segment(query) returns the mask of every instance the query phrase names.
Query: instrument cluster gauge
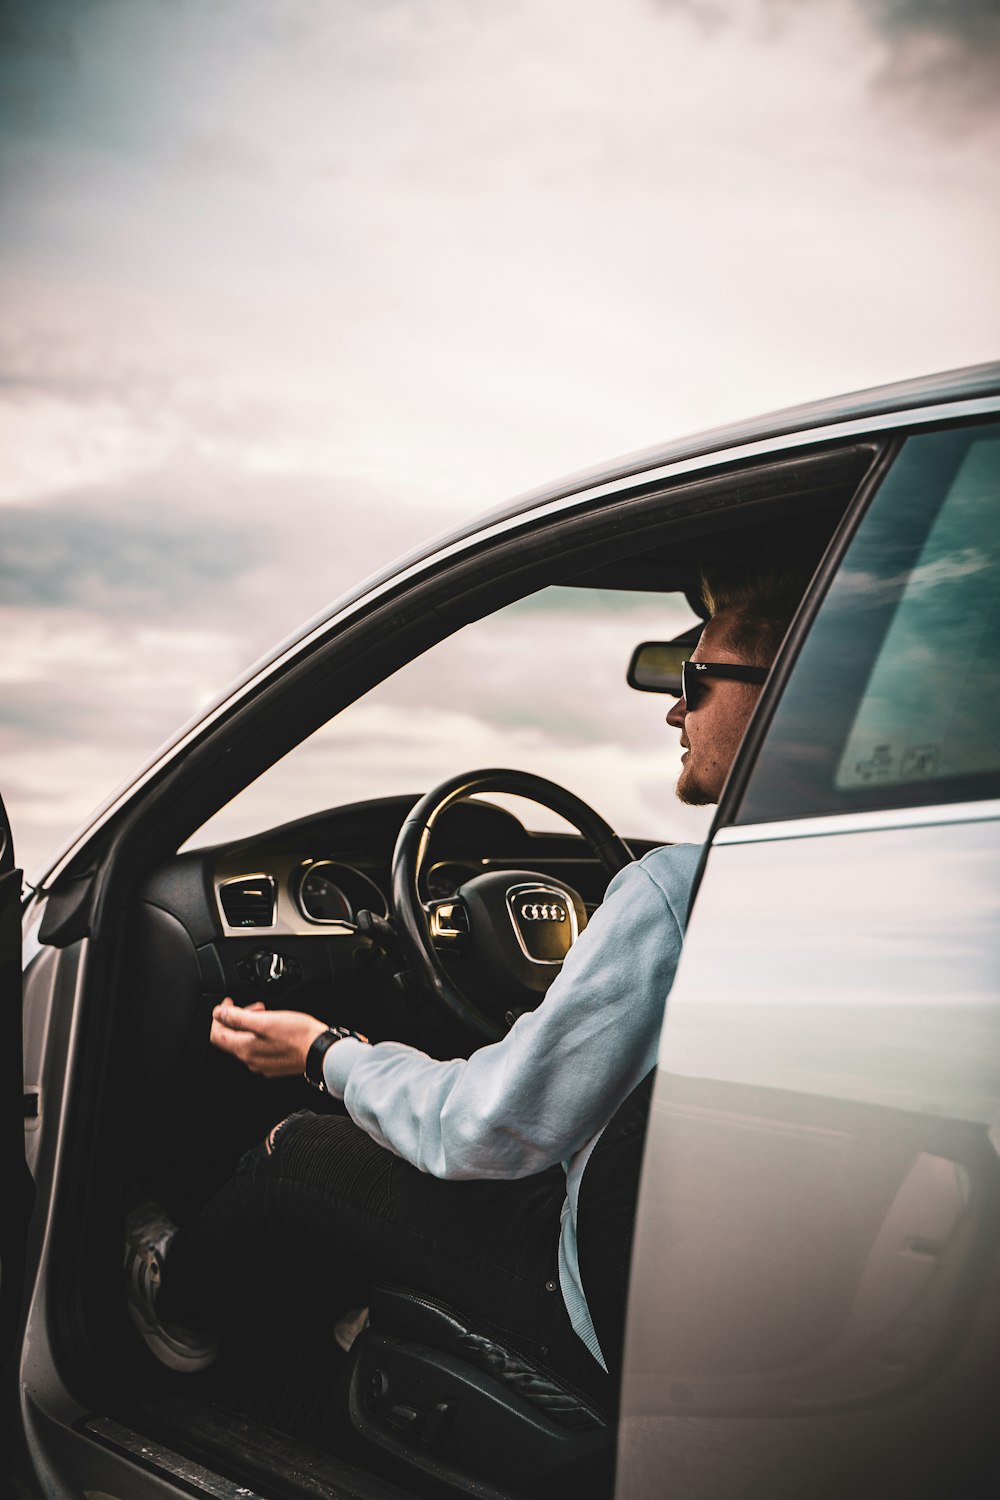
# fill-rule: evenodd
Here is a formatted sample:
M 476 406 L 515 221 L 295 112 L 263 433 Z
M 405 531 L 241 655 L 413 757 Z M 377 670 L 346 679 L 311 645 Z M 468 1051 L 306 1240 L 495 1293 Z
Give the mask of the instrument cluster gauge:
M 380 916 L 386 916 L 388 910 L 384 894 L 370 878 L 354 867 L 331 859 L 316 858 L 302 862 L 291 875 L 290 888 L 296 907 L 309 924 L 330 926 L 342 930 L 354 930 L 360 910 L 367 909 Z
M 302 914 L 309 920 L 316 923 L 352 924 L 354 920 L 354 911 L 347 896 L 333 877 L 337 872 L 336 867 L 328 862 L 320 862 L 308 867 L 301 877 L 297 897 L 297 903 Z

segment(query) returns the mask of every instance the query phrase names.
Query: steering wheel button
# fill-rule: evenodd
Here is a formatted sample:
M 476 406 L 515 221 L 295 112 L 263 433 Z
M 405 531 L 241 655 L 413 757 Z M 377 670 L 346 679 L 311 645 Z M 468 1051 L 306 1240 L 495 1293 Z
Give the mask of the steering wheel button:
M 432 936 L 442 939 L 453 938 L 461 934 L 466 934 L 470 931 L 467 909 L 461 901 L 447 900 L 436 903 L 432 909 Z

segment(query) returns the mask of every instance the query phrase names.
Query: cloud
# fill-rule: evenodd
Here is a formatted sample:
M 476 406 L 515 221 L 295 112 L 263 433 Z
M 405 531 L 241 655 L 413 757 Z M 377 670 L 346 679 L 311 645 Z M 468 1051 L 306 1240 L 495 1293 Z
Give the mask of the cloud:
M 136 440 L 117 447 L 98 438 L 96 451 L 107 458 L 104 482 L 52 486 L 71 475 L 75 460 L 85 476 L 99 461 L 86 446 L 76 457 L 75 440 L 86 431 L 87 403 L 70 407 L 75 421 L 50 425 L 51 444 L 36 459 L 38 479 L 51 482 L 0 508 L 0 600 L 9 605 L 83 610 L 104 618 L 165 621 L 182 630 L 192 622 L 239 618 L 247 639 L 260 652 L 370 574 L 446 527 L 447 510 L 413 503 L 404 508 L 386 487 L 349 473 L 325 475 L 267 459 L 267 446 L 207 444 L 204 457 L 193 444 L 168 453 L 156 467 L 131 469 L 134 458 L 143 452 L 142 423 L 115 416 Z
M 898 45 L 916 36 L 931 35 L 941 37 L 963 52 L 974 53 L 983 48 L 1000 48 L 1000 14 L 995 0 L 850 0 L 851 7 L 863 16 L 875 31 Z M 808 0 L 760 0 L 748 5 L 745 0 L 653 0 L 654 8 L 686 13 L 710 31 L 743 18 L 757 24 L 767 23 L 773 35 L 779 35 L 782 24 L 786 24 L 802 9 L 809 8 Z
M 133 500 L 111 504 L 79 504 L 79 497 L 36 508 L 8 506 L 3 511 L 3 550 L 0 559 L 0 593 L 8 605 L 47 606 L 85 610 L 128 619 L 159 617 L 182 623 L 192 605 L 213 590 L 226 588 L 266 556 L 266 538 L 251 531 L 240 534 L 218 519 L 203 518 L 193 527 L 189 517 L 161 508 L 152 482 L 146 489 L 139 480 Z
M 36 7 L 61 18 L 32 51 L 31 31 L 16 56 L 39 53 L 38 115 L 10 120 L 5 141 L 8 211 L 3 220 L 6 366 L 49 393 L 102 392 L 144 421 L 150 446 L 238 449 L 262 469 L 354 472 L 397 482 L 401 506 L 414 490 L 474 508 L 605 455 L 755 408 L 987 355 L 991 331 L 974 275 L 947 272 L 975 257 L 982 288 L 993 277 L 996 217 L 982 183 L 993 167 L 970 146 L 937 156 L 888 130 L 867 89 L 883 54 L 850 5 L 803 8 L 775 44 L 734 27 L 704 46 L 681 21 L 657 22 L 645 3 L 539 0 L 471 10 L 467 0 L 419 0 L 402 5 L 217 4 L 114 2 Z
M 625 671 L 634 646 L 642 639 L 673 636 L 695 619 L 683 601 L 669 597 L 617 595 L 606 591 L 551 588 L 470 625 L 393 675 L 371 697 L 396 709 L 416 710 L 440 697 L 442 682 L 454 683 L 462 711 L 492 732 L 537 732 L 554 746 L 601 746 L 623 751 L 659 735 L 669 699 L 633 691 L 625 685 Z
M 933 123 L 967 130 L 1000 113 L 1000 89 L 996 86 L 1000 64 L 1000 13 L 994 0 L 862 0 L 863 10 L 889 46 L 889 57 L 879 81 L 884 91 L 918 107 L 930 107 L 927 118 Z
M 441 515 L 414 507 L 400 511 L 380 489 L 357 480 L 246 472 L 236 466 L 187 460 L 99 485 L 33 496 L 32 503 L 0 505 L 0 721 L 4 742 L 4 794 L 23 861 L 33 869 L 112 788 L 258 657 L 392 558 L 441 528 Z
M 59 491 L 80 490 L 118 480 L 123 474 L 138 473 L 162 461 L 176 441 L 168 413 L 161 409 L 157 421 L 139 420 L 129 406 L 108 398 L 98 386 L 85 393 L 68 390 L 65 376 L 49 380 L 18 381 L 8 378 L 0 388 L 0 440 L 6 457 L 0 480 L 0 505 L 12 502 L 34 503 Z
M 859 0 L 862 9 L 877 27 L 890 37 L 904 39 L 921 34 L 930 34 L 943 37 L 963 51 L 976 54 L 983 48 L 1000 50 L 1000 13 L 995 0 Z
M 882 50 L 879 62 L 869 70 L 873 93 L 924 107 L 923 121 L 930 126 L 962 123 L 967 129 L 1000 111 L 1000 92 L 995 85 L 1000 58 L 1000 13 L 995 0 L 841 0 L 840 4 L 823 7 L 828 13 L 838 11 L 844 24 L 853 12 Z M 685 15 L 711 38 L 735 26 L 773 42 L 786 37 L 789 30 L 804 21 L 812 25 L 818 8 L 807 0 L 709 0 L 652 0 L 657 10 Z

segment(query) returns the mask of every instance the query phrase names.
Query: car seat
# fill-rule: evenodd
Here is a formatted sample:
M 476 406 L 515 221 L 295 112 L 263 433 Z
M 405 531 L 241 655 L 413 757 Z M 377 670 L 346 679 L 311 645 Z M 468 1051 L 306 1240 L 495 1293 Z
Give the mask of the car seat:
M 652 1084 L 652 1073 L 630 1095 L 603 1132 L 586 1168 L 578 1208 L 580 1266 L 594 1322 L 608 1363 L 608 1374 L 595 1363 L 586 1390 L 458 1309 L 415 1289 L 381 1283 L 373 1288 L 368 1328 L 354 1341 L 343 1380 L 347 1419 L 355 1435 L 405 1464 L 463 1491 L 470 1477 L 493 1486 L 497 1495 L 593 1500 L 610 1494 L 613 1481 L 617 1397 L 627 1284 L 639 1173 Z

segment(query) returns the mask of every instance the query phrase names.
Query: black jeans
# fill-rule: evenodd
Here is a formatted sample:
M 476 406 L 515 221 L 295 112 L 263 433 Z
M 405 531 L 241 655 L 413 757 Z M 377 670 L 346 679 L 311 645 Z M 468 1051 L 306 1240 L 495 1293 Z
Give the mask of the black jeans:
M 301 1112 L 277 1128 L 271 1153 L 264 1145 L 249 1151 L 194 1224 L 178 1233 L 168 1257 L 159 1304 L 163 1317 L 191 1326 L 244 1326 L 261 1314 L 308 1323 L 303 1335 L 333 1339 L 333 1322 L 350 1306 L 366 1303 L 372 1280 L 390 1281 L 433 1297 L 468 1315 L 477 1324 L 590 1390 L 607 1379 L 571 1327 L 558 1286 L 557 1251 L 566 1177 L 559 1166 L 525 1179 L 497 1181 L 443 1181 L 421 1172 L 378 1145 L 347 1117 Z

